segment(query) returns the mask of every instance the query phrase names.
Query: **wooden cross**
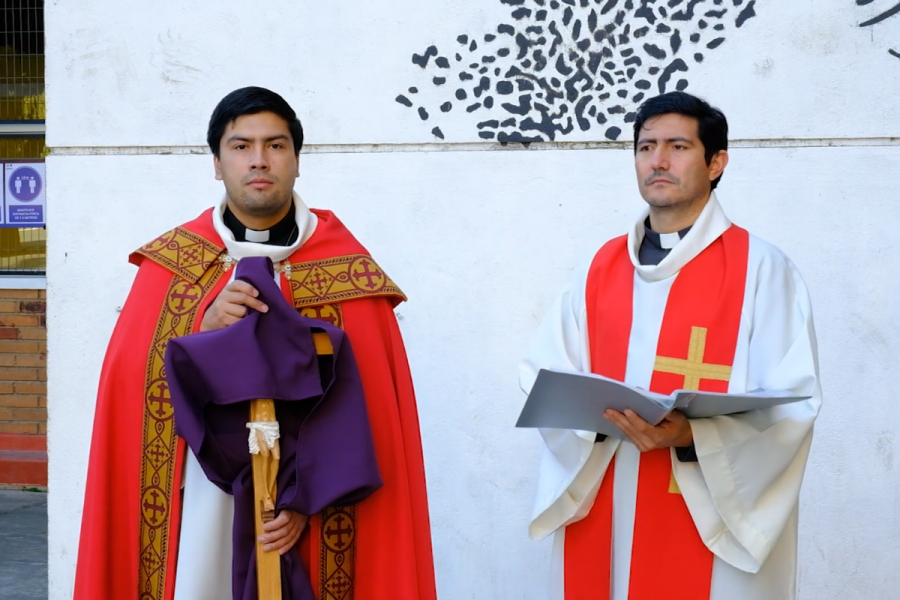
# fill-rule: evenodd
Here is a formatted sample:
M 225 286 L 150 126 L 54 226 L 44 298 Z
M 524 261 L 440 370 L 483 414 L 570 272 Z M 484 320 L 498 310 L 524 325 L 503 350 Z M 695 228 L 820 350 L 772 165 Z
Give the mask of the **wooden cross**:
M 263 525 L 275 518 L 275 502 L 277 490 L 277 476 L 280 458 L 280 448 L 277 438 L 273 448 L 269 448 L 262 432 L 254 429 L 259 449 L 259 454 L 251 454 L 254 491 L 255 527 L 257 538 L 264 533 Z M 276 551 L 264 551 L 262 542 L 257 542 L 257 562 L 258 600 L 282 600 L 281 571 L 280 554 Z M 250 402 L 250 421 L 254 423 L 277 423 L 274 401 L 270 399 L 257 399 Z M 330 355 L 334 352 L 330 339 L 325 332 L 314 332 L 313 337 L 317 355 Z
M 682 359 L 667 357 L 657 356 L 654 367 L 654 371 L 684 376 L 683 390 L 699 390 L 701 379 L 730 381 L 732 366 L 707 363 L 703 363 L 708 328 L 692 326 L 687 359 Z

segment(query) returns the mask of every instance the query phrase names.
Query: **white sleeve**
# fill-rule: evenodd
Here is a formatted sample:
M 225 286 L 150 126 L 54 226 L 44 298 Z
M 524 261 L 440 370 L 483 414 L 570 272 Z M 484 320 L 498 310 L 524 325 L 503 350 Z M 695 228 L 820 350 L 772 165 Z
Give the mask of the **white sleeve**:
M 596 492 L 597 469 L 584 469 L 589 459 L 608 463 L 618 443 L 603 444 L 602 452 L 594 452 L 596 433 L 583 431 L 540 429 L 545 444 L 541 459 L 537 497 L 529 531 L 532 538 L 541 539 L 566 524 L 584 517 L 578 509 L 583 506 L 589 510 Z M 590 361 L 586 323 L 585 290 L 588 265 L 576 272 L 572 282 L 555 301 L 541 323 L 525 358 L 519 365 L 519 380 L 521 389 L 528 394 L 541 368 L 590 372 Z M 606 467 L 599 474 L 601 478 Z
M 747 377 L 731 382 L 731 392 L 757 389 L 790 391 L 798 395 L 813 396 L 810 400 L 739 415 L 690 420 L 699 463 L 681 463 L 673 456 L 673 467 L 677 481 L 702 539 L 713 553 L 732 566 L 749 573 L 757 573 L 781 535 L 788 520 L 796 506 L 812 439 L 813 424 L 822 402 L 812 310 L 805 285 L 793 264 L 779 252 L 764 257 L 755 272 L 748 273 L 748 294 L 754 294 L 743 304 L 750 313 L 742 315 L 742 326 L 749 341 L 736 357 L 735 367 L 741 366 Z

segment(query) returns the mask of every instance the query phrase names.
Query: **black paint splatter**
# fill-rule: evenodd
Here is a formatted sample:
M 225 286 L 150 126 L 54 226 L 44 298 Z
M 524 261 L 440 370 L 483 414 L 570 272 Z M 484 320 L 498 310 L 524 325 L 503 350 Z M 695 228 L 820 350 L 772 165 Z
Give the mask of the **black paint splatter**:
M 870 27 L 880 23 L 890 18 L 900 15 L 900 3 L 897 3 L 896 5 L 885 10 L 879 9 L 881 12 L 861 23 L 860 22 L 860 27 Z M 856 0 L 856 5 L 863 6 L 870 4 L 873 0 Z M 889 48 L 888 53 L 895 57 L 900 58 L 900 52 Z
M 417 65 L 424 69 L 427 65 L 430 57 L 437 55 L 437 48 L 434 46 L 429 46 L 423 55 L 413 54 L 412 58 L 412 62 Z
M 510 21 L 496 26 L 496 33 L 462 34 L 455 38 L 456 64 L 452 64 L 432 45 L 421 55 L 413 54 L 412 62 L 426 70 L 435 87 L 447 82 L 440 70 L 454 69 L 461 85 L 442 92 L 461 102 L 471 99 L 465 110 L 482 116 L 477 130 L 482 139 L 495 139 L 503 144 L 553 140 L 577 130 L 585 132 L 601 126 L 604 138 L 616 141 L 634 120 L 636 107 L 654 88 L 660 92 L 688 89 L 690 68 L 703 62 L 707 53 L 723 45 L 730 34 L 756 15 L 754 0 L 499 0 L 510 8 Z M 436 106 L 434 121 L 452 109 L 452 98 L 443 97 Z M 396 101 L 412 108 L 412 103 L 402 94 Z M 421 106 L 418 115 L 425 121 L 429 113 Z

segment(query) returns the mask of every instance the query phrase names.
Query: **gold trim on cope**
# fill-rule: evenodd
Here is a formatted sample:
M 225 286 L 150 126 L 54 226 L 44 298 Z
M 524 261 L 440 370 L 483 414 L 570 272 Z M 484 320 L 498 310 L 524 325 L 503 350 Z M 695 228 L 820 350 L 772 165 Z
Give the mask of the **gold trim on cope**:
M 295 308 L 333 303 L 368 296 L 396 296 L 405 300 L 405 295 L 377 264 L 372 258 L 366 255 L 349 255 L 322 260 L 291 264 L 285 275 L 289 273 Z
M 355 571 L 357 524 L 357 509 L 355 505 L 344 507 L 328 507 L 320 515 L 321 528 L 320 561 L 320 591 L 319 600 L 353 600 Z
M 172 279 L 156 327 L 147 362 L 143 418 L 140 521 L 139 596 L 140 600 L 164 600 L 169 551 L 173 546 L 172 536 L 178 533 L 170 531 L 172 497 L 179 491 L 174 482 L 177 441 L 175 432 L 174 413 L 165 376 L 164 358 L 166 345 L 170 339 L 190 333 L 203 300 L 225 272 L 220 268 L 209 269 L 197 282 L 186 280 L 176 274 Z M 165 242 L 165 251 L 171 256 L 179 256 L 178 249 Z M 174 243 L 182 243 L 183 238 L 173 237 Z
M 224 248 L 182 227 L 177 227 L 153 240 L 136 251 L 135 254 L 143 256 L 158 263 L 191 283 L 197 283 L 211 267 L 216 263 L 216 259 L 224 252 Z

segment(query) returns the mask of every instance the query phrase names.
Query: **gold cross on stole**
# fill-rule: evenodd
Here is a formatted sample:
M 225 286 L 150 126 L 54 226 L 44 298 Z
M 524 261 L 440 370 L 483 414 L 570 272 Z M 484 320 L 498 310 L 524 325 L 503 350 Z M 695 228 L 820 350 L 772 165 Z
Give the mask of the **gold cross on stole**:
M 683 390 L 699 390 L 701 379 L 729 381 L 732 370 L 731 366 L 707 363 L 703 362 L 708 329 L 701 327 L 692 327 L 691 332 L 687 359 L 680 359 L 668 357 L 656 356 L 654 371 L 684 376 Z M 669 493 L 680 494 L 680 489 L 675 479 L 674 470 L 670 478 Z
M 687 359 L 680 359 L 668 357 L 657 356 L 654 367 L 656 371 L 684 376 L 683 390 L 699 390 L 701 379 L 729 381 L 732 370 L 731 366 L 706 363 L 703 362 L 708 329 L 701 327 L 692 327 L 691 332 Z

